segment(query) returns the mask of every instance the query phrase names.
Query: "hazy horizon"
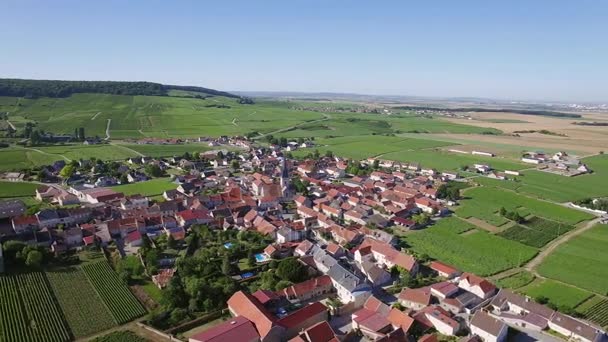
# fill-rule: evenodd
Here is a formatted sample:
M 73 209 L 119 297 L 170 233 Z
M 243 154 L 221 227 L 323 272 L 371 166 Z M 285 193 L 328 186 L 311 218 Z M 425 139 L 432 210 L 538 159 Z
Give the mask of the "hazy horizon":
M 0 58 L 0 76 L 10 78 L 133 81 L 139 80 L 168 84 L 193 85 L 228 91 L 325 93 L 452 98 L 458 97 L 529 101 L 607 103 L 608 99 L 604 84 L 608 74 L 605 58 L 608 48 L 603 42 L 608 32 L 608 3 L 553 1 L 490 3 L 484 1 L 419 3 L 383 2 L 381 6 L 364 3 L 311 1 L 304 3 L 273 1 L 254 3 L 242 1 L 210 2 L 188 1 L 160 2 L 78 1 L 70 0 L 51 2 L 29 0 L 19 1 L 11 0 L 0 3 L 0 33 L 5 47 Z

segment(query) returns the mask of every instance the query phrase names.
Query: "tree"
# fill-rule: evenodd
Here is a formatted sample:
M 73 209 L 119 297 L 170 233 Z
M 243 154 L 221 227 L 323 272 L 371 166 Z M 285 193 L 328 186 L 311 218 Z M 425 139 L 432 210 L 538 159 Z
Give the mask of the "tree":
M 275 290 L 278 291 L 279 291 L 288 287 L 294 284 L 290 281 L 282 280 L 278 282 L 277 283 L 275 286 Z
M 122 175 L 121 173 L 120 179 L 120 183 L 123 184 L 127 184 L 128 182 L 128 178 L 127 173 L 123 173 Z
M 249 267 L 255 267 L 256 265 L 256 260 L 252 249 L 250 249 L 248 250 L 247 263 Z
M 172 235 L 169 235 L 167 241 L 167 246 L 172 249 L 176 249 L 178 247 L 178 243 L 177 242 L 173 237 Z
M 75 170 L 75 166 L 68 164 L 62 168 L 60 172 L 60 176 L 65 179 L 69 178 L 70 177 L 74 174 Z
M 325 157 L 332 158 L 333 156 L 333 152 L 329 150 L 328 149 L 325 153 Z
M 150 177 L 159 178 L 157 177 L 162 177 L 163 173 L 163 172 L 158 165 L 150 164 L 149 164 L 144 167 L 144 172 Z
M 80 127 L 78 130 L 78 139 L 80 140 L 84 140 L 85 138 L 85 131 L 84 127 Z
M 504 217 L 505 215 L 506 217 L 507 211 L 505 207 L 501 207 L 499 211 L 499 214 Z
M 375 159 L 372 166 L 375 170 L 379 169 L 379 160 L 377 159 Z
M 235 170 L 240 168 L 240 164 L 238 160 L 236 159 L 234 159 L 233 161 L 232 159 L 231 166 L 234 170 L 235 168 Z
M 228 276 L 229 275 L 232 273 L 232 265 L 227 255 L 225 255 L 222 260 L 221 270 L 223 274 Z
M 295 258 L 288 258 L 280 261 L 276 271 L 276 275 L 283 280 L 292 281 L 290 282 L 297 283 L 303 281 L 306 277 L 306 271 L 305 266 L 301 263 Z
M 27 266 L 36 268 L 40 267 L 40 266 L 42 262 L 43 256 L 41 252 L 36 250 L 32 250 L 27 253 L 27 255 L 25 263 Z

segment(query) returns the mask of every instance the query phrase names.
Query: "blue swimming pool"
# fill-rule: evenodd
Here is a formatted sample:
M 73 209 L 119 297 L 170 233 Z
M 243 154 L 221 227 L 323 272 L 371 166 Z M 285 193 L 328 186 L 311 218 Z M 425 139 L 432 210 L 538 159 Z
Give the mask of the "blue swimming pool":
M 241 277 L 244 279 L 249 278 L 254 276 L 254 273 L 250 272 L 245 273 L 241 274 Z
M 224 248 L 229 249 L 233 246 L 233 244 L 229 242 L 225 243 L 224 246 L 223 244 Z
M 270 260 L 266 255 L 262 253 L 257 253 L 259 254 L 255 254 L 255 258 L 257 262 L 264 262 Z

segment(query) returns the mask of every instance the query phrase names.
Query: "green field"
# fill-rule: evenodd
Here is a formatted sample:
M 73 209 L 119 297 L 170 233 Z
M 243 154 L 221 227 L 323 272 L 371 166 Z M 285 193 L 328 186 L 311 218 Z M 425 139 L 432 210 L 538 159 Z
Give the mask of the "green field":
M 56 305 L 43 273 L 22 274 L 13 276 L 0 276 L 0 340 L 4 342 L 27 342 L 32 341 L 47 342 L 61 342 L 70 340 L 70 335 L 61 311 Z
M 594 322 L 602 327 L 608 327 L 608 300 L 598 296 L 594 296 L 580 305 L 576 309 L 577 312 L 582 315 L 582 317 L 593 322 Z
M 381 157 L 385 159 L 407 162 L 413 162 L 418 163 L 424 167 L 434 168 L 441 171 L 458 170 L 464 166 L 473 166 L 473 164 L 488 164 L 498 170 L 517 170 L 525 168 L 525 165 L 513 160 L 480 156 L 476 156 L 464 154 L 451 153 L 438 149 L 433 150 L 403 151 L 388 153 Z
M 55 161 L 63 159 L 60 156 L 43 154 L 39 152 L 22 148 L 5 148 L 0 150 L 0 171 L 15 170 L 28 169 L 36 166 L 52 164 Z
M 130 331 L 117 331 L 101 336 L 90 341 L 94 342 L 146 342 L 147 340 L 141 337 Z
M 517 241 L 530 246 L 540 248 L 561 235 L 573 229 L 573 226 L 557 222 L 552 221 L 537 217 L 533 217 L 524 224 L 517 224 L 497 234 L 511 240 Z
M 467 189 L 464 192 L 465 199 L 461 201 L 462 205 L 456 210 L 457 215 L 467 218 L 472 217 L 476 217 L 496 226 L 502 225 L 509 221 L 497 213 L 504 206 L 506 210 L 511 211 L 516 210 L 521 214 L 525 216 L 531 214 L 572 225 L 585 220 L 593 218 L 591 214 L 564 207 L 559 205 L 524 196 L 511 191 L 485 186 Z
M 75 337 L 82 337 L 96 333 L 110 328 L 116 325 L 110 312 L 89 282 L 83 271 L 79 268 L 72 268 L 54 271 L 50 271 L 46 273 L 54 293 L 65 316 L 69 326 L 72 332 Z
M 443 219 L 433 226 L 420 231 L 416 231 L 406 235 L 402 238 L 410 249 L 419 254 L 427 254 L 433 258 L 453 265 L 461 270 L 475 273 L 484 276 L 494 274 L 521 265 L 536 255 L 537 250 L 531 247 L 487 233 L 487 232 L 475 229 L 476 227 L 457 218 L 453 217 Z
M 3 198 L 14 198 L 25 197 L 30 198 L 34 196 L 37 188 L 41 186 L 40 184 L 24 182 L 12 182 L 0 181 L 0 200 Z
M 478 179 L 480 183 L 500 187 L 504 187 L 528 195 L 557 202 L 568 202 L 590 197 L 601 197 L 608 196 L 608 156 L 604 155 L 599 155 L 583 159 L 583 162 L 587 164 L 593 171 L 593 173 L 574 177 L 567 177 L 540 171 L 524 171 L 522 176 L 516 177 L 518 182 L 510 181 L 498 181 L 490 179 Z
M 583 290 L 568 286 L 552 280 L 546 279 L 541 280 L 539 279 L 522 288 L 517 290 L 533 298 L 537 298 L 541 296 L 547 297 L 551 303 L 559 307 L 563 307 L 574 308 L 584 301 L 591 297 L 592 293 Z
M 120 279 L 117 274 L 106 261 L 102 261 L 94 263 L 86 264 L 81 267 L 91 283 L 110 311 L 116 323 L 123 324 L 144 315 L 146 311 L 144 308 Z
M 561 245 L 546 258 L 538 267 L 538 271 L 541 275 L 558 280 L 605 295 L 608 294 L 608 248 L 608 227 L 605 225 L 596 225 L 595 227 L 573 238 L 569 241 Z
M 522 271 L 508 277 L 502 278 L 495 282 L 497 286 L 503 288 L 516 289 L 524 286 L 534 281 L 535 277 L 532 273 L 526 271 Z
M 178 185 L 174 183 L 168 178 L 160 178 L 156 179 L 152 179 L 147 181 L 115 186 L 111 189 L 123 193 L 127 195 L 141 194 L 143 196 L 152 196 L 161 195 L 164 191 L 169 190 L 176 189 Z
M 133 144 L 121 144 L 115 146 L 123 146 L 130 149 L 151 157 L 168 157 L 178 155 L 182 155 L 187 152 L 190 153 L 198 153 L 211 150 L 218 149 L 227 149 L 224 147 L 210 147 L 206 144 L 200 143 L 189 143 L 191 144 L 169 145 L 155 145 Z

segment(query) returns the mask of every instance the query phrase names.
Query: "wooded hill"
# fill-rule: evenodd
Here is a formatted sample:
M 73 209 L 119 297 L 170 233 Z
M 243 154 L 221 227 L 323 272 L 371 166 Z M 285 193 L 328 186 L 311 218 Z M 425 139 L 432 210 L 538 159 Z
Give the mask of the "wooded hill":
M 185 86 L 165 85 L 157 83 L 147 82 L 129 82 L 107 81 L 73 81 L 51 80 L 5 79 L 0 79 L 0 96 L 9 96 L 30 98 L 47 97 L 61 98 L 62 97 L 68 97 L 76 93 L 95 93 L 119 95 L 135 95 L 164 96 L 168 95 L 168 91 L 173 89 L 178 90 L 198 92 L 210 95 L 240 98 L 239 96 L 225 92 L 207 88 L 192 86 Z

